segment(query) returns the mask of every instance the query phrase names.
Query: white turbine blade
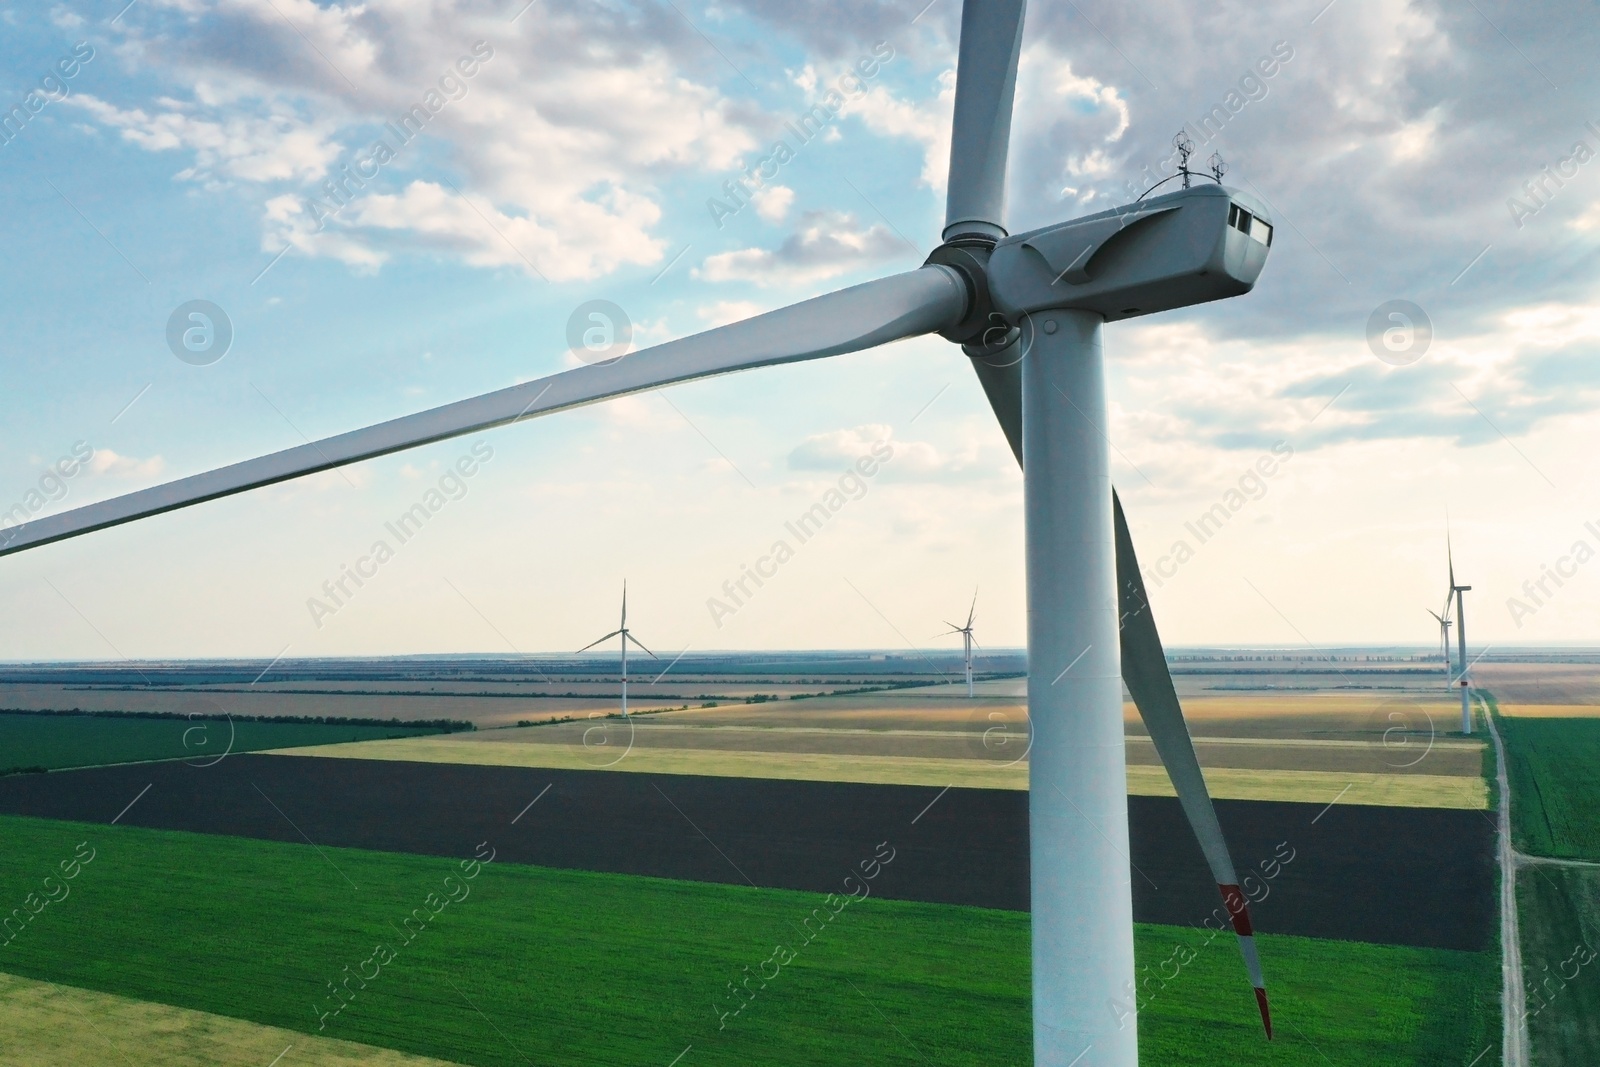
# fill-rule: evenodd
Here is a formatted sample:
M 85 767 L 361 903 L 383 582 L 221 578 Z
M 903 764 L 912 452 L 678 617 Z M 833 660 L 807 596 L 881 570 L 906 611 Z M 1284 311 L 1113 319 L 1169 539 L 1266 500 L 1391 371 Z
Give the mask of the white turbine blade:
M 1016 77 L 1026 5 L 1025 0 L 967 0 L 963 5 L 950 159 L 945 238 L 964 232 L 1003 236 L 1004 189 Z
M 1113 491 L 1113 505 L 1121 628 L 1122 675 L 1204 854 L 1233 924 L 1268 1039 L 1272 1037 L 1270 1010 L 1254 942 L 1248 902 L 1241 888 L 1174 688 L 1119 499 Z
M 594 647 L 607 640 L 623 632 L 619 630 L 607 634 L 576 651 L 580 653 Z
M 972 630 L 975 616 L 975 607 L 977 592 L 975 588 L 975 593 L 969 610 L 969 614 L 965 630 L 969 632 Z
M 626 612 L 627 606 L 626 602 L 627 598 L 626 580 L 624 580 L 622 595 L 620 626 L 620 631 L 626 636 Z
M 632 636 L 631 632 L 627 631 L 622 631 L 624 641 L 631 641 L 639 648 L 656 659 L 660 659 L 653 652 Z
M 966 313 L 966 284 L 949 268 L 934 266 L 862 284 L 713 330 L 649 348 L 608 363 L 590 365 L 79 508 L 0 531 L 0 556 L 179 508 L 524 419 L 666 385 L 737 371 L 846 353 L 946 328 Z

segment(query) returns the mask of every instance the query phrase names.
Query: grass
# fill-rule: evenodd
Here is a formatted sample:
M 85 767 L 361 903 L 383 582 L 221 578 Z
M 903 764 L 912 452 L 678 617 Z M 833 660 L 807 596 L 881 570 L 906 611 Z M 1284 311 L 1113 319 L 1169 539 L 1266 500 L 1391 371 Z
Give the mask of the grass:
M 119 715 L 60 712 L 41 713 L 0 711 L 0 774 L 178 758 L 206 761 L 231 752 L 242 752 L 374 739 L 408 737 L 441 731 L 437 725 L 352 724 L 244 719 L 192 719 L 186 716 Z
M 85 840 L 97 852 L 59 903 L 50 904 L 0 951 L 0 971 L 316 1034 L 333 983 L 362 968 L 380 942 L 397 952 L 321 1034 L 469 1064 L 668 1064 L 693 1045 L 686 1067 L 723 1064 L 1022 1064 L 1030 1058 L 1027 914 L 870 899 L 848 906 L 808 945 L 796 928 L 822 902 L 819 895 L 493 864 L 480 872 L 464 900 L 447 906 L 407 945 L 395 927 L 458 869 L 451 860 L 0 816 L 0 914 L 19 906 Z M 1139 1025 L 1147 1062 L 1179 1065 L 1328 1063 L 1335 1067 L 1466 1066 L 1487 1042 L 1498 1009 L 1481 991 L 1495 987 L 1492 955 L 1265 936 L 1258 938 L 1276 1007 L 1280 1040 L 1265 1043 L 1237 954 L 1226 938 L 1204 947 L 1199 930 L 1143 925 L 1136 932 L 1139 959 L 1154 970 L 1183 941 L 1198 953 L 1163 989 L 1152 982 Z M 795 954 L 745 1009 L 718 1028 L 729 985 L 770 962 L 777 944 Z
M 1584 954 L 1600 955 L 1600 870 L 1543 866 L 1522 868 L 1517 880 L 1530 1039 L 1534 1063 L 1541 1067 L 1594 1067 L 1600 1057 L 1600 957 L 1583 964 Z
M 1492 695 L 1487 696 L 1506 747 L 1514 817 L 1514 837 L 1519 850 L 1529 854 L 1562 858 L 1600 859 L 1600 734 L 1600 719 L 1502 717 Z

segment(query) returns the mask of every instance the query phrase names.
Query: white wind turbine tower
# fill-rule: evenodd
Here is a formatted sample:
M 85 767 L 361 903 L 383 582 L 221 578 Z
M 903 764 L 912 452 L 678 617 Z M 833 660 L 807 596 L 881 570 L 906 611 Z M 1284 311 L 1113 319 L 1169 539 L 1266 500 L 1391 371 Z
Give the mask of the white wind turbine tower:
M 974 695 L 973 682 L 973 648 L 975 644 L 974 627 L 976 589 L 965 627 L 946 621 L 946 625 L 953 627 L 940 637 L 958 633 L 962 635 L 964 640 L 964 661 L 967 695 L 970 699 Z
M 1441 648 L 1444 666 L 1444 672 L 1447 688 L 1451 685 L 1452 677 L 1451 659 L 1449 645 L 1449 633 L 1452 622 L 1448 617 L 1450 606 L 1449 602 L 1450 598 L 1447 594 L 1447 600 L 1444 606 L 1444 615 L 1428 609 L 1428 613 L 1440 624 Z
M 1460 670 L 1457 676 L 1461 693 L 1462 725 L 1463 734 L 1468 735 L 1472 734 L 1471 701 L 1464 613 L 1464 591 L 1470 591 L 1473 587 L 1457 584 L 1453 568 L 1453 551 L 1447 534 L 1447 556 L 1449 568 L 1450 595 L 1454 596 L 1456 607 L 1456 620 Z M 1448 596 L 1445 610 L 1448 610 Z
M 579 654 L 617 636 L 620 642 L 621 661 L 620 668 L 621 696 L 621 712 L 624 717 L 628 715 L 627 693 L 628 671 L 628 643 L 631 642 L 654 659 L 658 659 L 655 654 L 635 638 L 627 626 L 626 582 L 623 583 L 621 614 L 619 628 L 607 634 L 578 650 Z
M 1024 473 L 1031 749 L 1029 801 L 1034 1061 L 1038 1067 L 1135 1067 L 1138 1058 L 1122 685 L 1126 681 L 1222 893 L 1269 1038 L 1271 1022 L 1247 907 L 1177 699 L 1124 517 L 1110 480 L 1103 324 L 1241 295 L 1251 290 L 1267 258 L 1273 232 L 1263 203 L 1219 181 L 1194 183 L 1183 151 L 1180 189 L 1012 236 L 1004 229 L 1003 194 L 1025 0 L 971 0 L 963 8 L 943 242 L 921 267 L 647 349 L 22 524 L 0 533 L 0 556 L 301 476 L 627 394 L 736 371 L 839 355 L 933 332 L 963 345 Z

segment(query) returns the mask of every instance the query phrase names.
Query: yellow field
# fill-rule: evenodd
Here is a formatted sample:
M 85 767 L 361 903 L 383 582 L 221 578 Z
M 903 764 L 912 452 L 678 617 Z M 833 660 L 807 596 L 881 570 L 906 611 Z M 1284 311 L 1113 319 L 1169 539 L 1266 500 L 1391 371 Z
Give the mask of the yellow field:
M 1200 762 L 1207 770 L 1222 769 L 1373 773 L 1381 775 L 1475 777 L 1482 774 L 1484 743 L 1477 740 L 1410 738 L 1385 744 L 1381 741 L 1312 740 L 1269 738 L 1225 738 L 1200 736 L 1193 741 Z M 1153 743 L 1143 737 L 1128 737 L 1128 757 L 1130 764 L 1160 764 Z
M 1263 692 L 1191 695 L 1183 698 L 1182 708 L 1194 736 L 1263 737 L 1317 739 L 1380 739 L 1395 726 L 1441 736 L 1459 730 L 1459 702 L 1452 702 L 1441 688 L 1431 691 L 1383 691 Z M 1144 733 L 1132 704 L 1125 706 L 1125 719 L 1132 733 Z
M 123 1064 L 132 1067 L 261 1067 L 280 1062 L 282 1067 L 453 1067 L 447 1062 L 354 1043 L 318 1037 L 206 1013 L 0 974 L 0 1061 L 9 1067 L 59 1067 L 66 1064 Z
M 1027 750 L 1026 721 L 1019 712 L 1014 718 L 933 724 L 919 718 L 909 727 L 886 728 L 836 725 L 732 725 L 725 719 L 687 718 L 681 713 L 636 717 L 630 724 L 611 718 L 516 729 L 489 730 L 451 736 L 454 743 L 485 745 L 531 745 L 586 750 L 595 762 L 606 762 L 606 755 L 631 746 L 633 752 L 664 749 L 714 752 L 884 757 L 1011 762 Z M 1476 776 L 1482 768 L 1482 740 L 1430 737 L 1424 734 L 1365 740 L 1311 740 L 1300 738 L 1199 736 L 1195 743 L 1203 767 L 1261 770 L 1302 770 L 1460 776 Z M 1153 746 L 1146 736 L 1128 736 L 1129 763 L 1154 765 L 1159 762 Z M 520 757 L 483 757 L 488 762 L 526 763 Z
M 1500 701 L 1500 711 L 1507 716 L 1532 718 L 1539 717 L 1562 718 L 1600 718 L 1600 706 L 1581 704 L 1560 704 L 1510 703 Z
M 381 741 L 280 750 L 279 754 L 292 755 L 580 770 L 609 770 L 633 772 L 891 784 L 1027 789 L 1026 763 L 1011 767 L 984 760 L 681 749 L 635 747 L 602 754 L 579 746 L 528 744 L 492 744 L 428 737 L 419 745 Z
M 284 750 L 283 754 L 481 765 L 787 779 L 913 785 L 1027 789 L 1028 775 L 1025 761 L 1014 764 L 994 760 L 835 755 L 637 747 L 604 754 L 577 746 L 536 744 L 489 744 L 443 736 L 365 742 Z M 1478 776 L 1396 774 L 1336 771 L 1212 768 L 1205 771 L 1213 795 L 1221 799 L 1242 799 L 1356 803 L 1377 805 L 1480 809 L 1487 806 L 1487 784 Z M 1169 780 L 1160 766 L 1129 766 L 1129 792 L 1141 795 L 1173 795 Z
M 1487 783 L 1480 777 L 1280 770 L 1246 770 L 1227 768 L 1208 768 L 1204 771 L 1211 794 L 1218 799 L 1261 800 L 1389 806 L 1485 810 L 1488 805 Z M 1129 766 L 1129 792 L 1137 795 L 1176 796 L 1168 778 L 1160 767 Z

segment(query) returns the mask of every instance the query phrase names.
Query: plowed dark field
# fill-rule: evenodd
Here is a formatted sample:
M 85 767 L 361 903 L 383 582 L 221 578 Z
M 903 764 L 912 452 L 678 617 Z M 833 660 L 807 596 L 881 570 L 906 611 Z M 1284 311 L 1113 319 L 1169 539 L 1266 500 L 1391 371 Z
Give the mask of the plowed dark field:
M 883 841 L 898 854 L 873 885 L 873 893 L 891 898 L 1025 910 L 1028 905 L 1027 796 L 1022 792 L 793 781 L 512 768 L 240 754 L 204 769 L 175 761 L 0 778 L 0 813 L 122 824 L 324 845 L 457 857 L 492 838 L 503 862 L 829 892 Z M 1493 911 L 1493 825 L 1483 812 L 1221 800 L 1217 807 L 1242 879 L 1253 877 L 1256 926 L 1263 932 L 1478 951 L 1491 943 Z M 1220 907 L 1217 891 L 1175 798 L 1129 797 L 1135 918 L 1145 922 L 1196 926 Z

